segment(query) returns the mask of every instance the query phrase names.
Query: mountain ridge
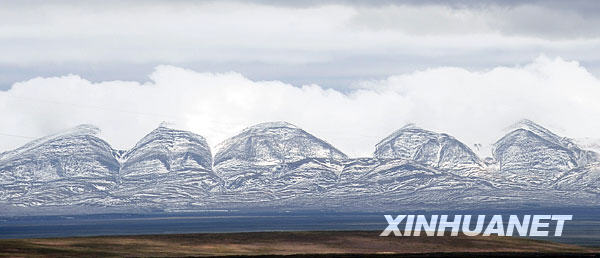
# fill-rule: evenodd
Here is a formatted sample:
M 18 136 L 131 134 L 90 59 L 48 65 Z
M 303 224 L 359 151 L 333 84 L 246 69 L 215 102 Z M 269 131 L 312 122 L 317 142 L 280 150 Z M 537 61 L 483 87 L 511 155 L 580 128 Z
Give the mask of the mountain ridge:
M 471 207 L 476 199 L 482 205 L 523 205 L 527 203 L 551 206 L 554 200 L 558 206 L 600 204 L 600 162 L 597 153 L 583 149 L 570 139 L 559 136 L 529 120 L 523 120 L 494 144 L 493 155 L 494 162 L 483 162 L 469 147 L 450 135 L 426 130 L 411 124 L 403 127 L 386 137 L 376 145 L 373 157 L 361 158 L 350 158 L 330 144 L 292 124 L 285 122 L 271 122 L 254 125 L 222 142 L 214 156 L 204 137 L 191 132 L 169 128 L 162 124 L 142 138 L 130 150 L 118 151 L 98 137 L 99 128 L 89 125 L 81 125 L 67 131 L 38 139 L 0 156 L 0 205 L 34 207 L 57 206 L 91 206 L 128 209 L 132 207 L 166 209 L 234 208 L 238 207 L 339 208 L 358 209 L 357 203 L 370 208 L 384 207 L 393 201 L 424 206 Z M 555 196 L 548 200 L 545 196 Z

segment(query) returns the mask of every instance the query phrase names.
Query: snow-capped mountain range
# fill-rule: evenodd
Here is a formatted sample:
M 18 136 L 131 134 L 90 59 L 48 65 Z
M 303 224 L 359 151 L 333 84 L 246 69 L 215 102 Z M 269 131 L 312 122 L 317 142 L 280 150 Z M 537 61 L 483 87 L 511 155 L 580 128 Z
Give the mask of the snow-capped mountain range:
M 531 121 L 525 120 L 514 125 L 511 131 L 493 145 L 493 157 L 482 158 L 454 137 L 408 125 L 396 131 L 376 145 L 373 158 L 350 158 L 326 142 L 291 124 L 284 122 L 263 123 L 250 127 L 220 144 L 214 157 L 205 139 L 197 134 L 161 126 L 144 137 L 130 150 L 116 150 L 98 136 L 99 129 L 89 125 L 82 125 L 67 131 L 35 140 L 17 149 L 0 154 L 0 206 L 6 210 L 23 208 L 76 207 L 167 210 L 261 208 L 363 210 L 394 208 L 400 205 L 416 209 L 445 208 L 515 207 L 532 205 L 544 207 L 595 206 L 600 205 L 600 154 L 577 145 L 575 141 L 555 134 Z

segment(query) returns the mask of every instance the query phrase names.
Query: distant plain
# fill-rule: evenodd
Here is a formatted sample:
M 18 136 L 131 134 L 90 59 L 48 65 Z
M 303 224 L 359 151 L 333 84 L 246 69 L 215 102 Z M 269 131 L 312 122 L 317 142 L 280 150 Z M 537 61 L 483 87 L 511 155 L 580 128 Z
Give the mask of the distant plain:
M 0 256 L 50 257 L 97 256 L 207 256 L 242 255 L 312 255 L 348 257 L 369 255 L 378 256 L 395 256 L 401 254 L 413 257 L 494 256 L 520 257 L 528 254 L 543 257 L 552 255 L 565 256 L 595 257 L 600 253 L 600 249 L 552 242 L 510 237 L 468 237 L 464 236 L 452 237 L 379 237 L 377 231 L 299 231 L 293 232 L 214 233 L 196 234 L 175 234 L 153 235 L 84 237 L 33 239 L 0 239 Z

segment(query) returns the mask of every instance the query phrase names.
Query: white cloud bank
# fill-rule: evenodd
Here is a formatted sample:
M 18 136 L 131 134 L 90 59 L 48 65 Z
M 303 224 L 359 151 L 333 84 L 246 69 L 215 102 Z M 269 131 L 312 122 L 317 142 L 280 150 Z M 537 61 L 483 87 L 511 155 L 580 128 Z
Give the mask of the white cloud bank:
M 202 73 L 171 66 L 159 66 L 150 76 L 151 81 L 143 84 L 127 81 L 112 81 L 93 83 L 75 75 L 47 78 L 37 78 L 14 84 L 10 90 L 0 93 L 0 116 L 2 120 L 0 132 L 9 134 L 41 136 L 84 123 L 95 124 L 103 130 L 103 137 L 117 148 L 127 149 L 162 121 L 174 123 L 175 127 L 192 131 L 206 137 L 212 146 L 237 133 L 245 127 L 260 122 L 282 120 L 293 123 L 326 140 L 351 156 L 369 156 L 377 142 L 406 123 L 413 122 L 424 128 L 449 133 L 471 146 L 476 143 L 491 144 L 500 137 L 503 129 L 520 119 L 529 118 L 570 137 L 600 137 L 600 81 L 576 62 L 541 57 L 523 67 L 499 67 L 483 72 L 473 72 L 460 68 L 444 67 L 389 77 L 385 80 L 360 82 L 359 89 L 344 93 L 314 85 L 295 86 L 276 81 L 252 81 L 237 73 Z M 28 139 L 1 136 L 0 149 L 5 150 L 22 145 Z

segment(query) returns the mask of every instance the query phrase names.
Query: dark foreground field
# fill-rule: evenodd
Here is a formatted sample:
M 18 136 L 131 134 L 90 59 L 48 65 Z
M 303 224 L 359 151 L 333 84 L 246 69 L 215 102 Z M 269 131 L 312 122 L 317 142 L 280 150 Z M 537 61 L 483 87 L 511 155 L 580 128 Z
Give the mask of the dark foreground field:
M 281 232 L 190 234 L 152 235 L 60 238 L 34 239 L 10 239 L 0 240 L 0 256 L 52 256 L 56 257 L 77 256 L 216 256 L 225 255 L 270 255 L 317 256 L 362 257 L 398 256 L 415 257 L 441 257 L 464 256 L 470 257 L 495 256 L 523 257 L 532 255 L 537 257 L 558 256 L 578 256 L 597 257 L 600 250 L 572 245 L 516 238 L 500 237 L 378 237 L 379 232 L 369 231 L 323 231 L 319 232 Z

